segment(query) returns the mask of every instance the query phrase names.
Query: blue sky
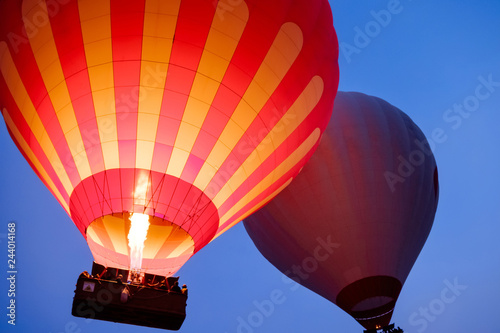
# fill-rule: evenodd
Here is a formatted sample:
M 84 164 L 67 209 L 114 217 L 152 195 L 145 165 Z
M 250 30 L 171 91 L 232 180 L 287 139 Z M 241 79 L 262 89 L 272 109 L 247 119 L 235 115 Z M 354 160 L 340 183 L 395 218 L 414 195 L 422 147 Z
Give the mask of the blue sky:
M 500 247 L 498 239 L 500 232 L 500 176 L 500 133 L 498 126 L 500 119 L 500 2 L 493 0 L 444 0 L 358 1 L 332 0 L 334 24 L 344 51 L 339 54 L 340 90 L 358 91 L 385 99 L 408 114 L 430 139 L 437 130 L 443 139 L 436 143 L 434 150 L 440 174 L 440 201 L 433 228 L 426 244 L 404 286 L 392 319 L 409 333 L 436 332 L 498 332 L 498 298 L 500 294 Z M 0 242 L 0 332 L 98 332 L 118 329 L 122 332 L 154 332 L 154 329 L 73 318 L 70 313 L 75 281 L 79 273 L 91 267 L 92 257 L 84 240 L 63 210 L 35 175 L 15 147 L 2 121 L 0 125 L 0 148 L 2 159 L 0 166 Z M 284 281 L 281 274 L 260 255 L 245 232 L 243 225 L 239 224 L 193 257 L 179 272 L 182 283 L 187 283 L 190 289 L 186 320 L 180 332 L 247 332 L 362 332 L 361 326 L 333 304 L 308 290 Z M 7 325 L 7 224 L 10 220 L 17 222 L 17 244 L 16 327 Z M 264 313 L 258 308 L 271 299 L 273 292 L 281 293 L 280 300 Z M 380 14 L 386 19 L 381 23 L 374 23 Z M 380 10 L 392 11 L 389 19 Z M 367 39 L 358 35 L 367 29 Z M 250 325 L 257 318 L 262 318 L 257 325 Z

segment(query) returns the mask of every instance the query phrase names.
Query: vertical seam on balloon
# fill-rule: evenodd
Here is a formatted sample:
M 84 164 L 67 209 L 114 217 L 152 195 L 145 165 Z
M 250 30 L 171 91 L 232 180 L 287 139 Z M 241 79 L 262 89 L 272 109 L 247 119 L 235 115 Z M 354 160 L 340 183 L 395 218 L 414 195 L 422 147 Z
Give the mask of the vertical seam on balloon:
M 107 173 L 107 172 L 106 168 L 103 173 L 104 181 L 105 185 L 104 185 L 106 189 L 106 183 L 107 185 L 107 196 L 111 201 L 112 199 L 111 194 L 111 190 L 109 185 L 109 181 Z M 109 204 L 111 212 L 113 212 L 113 206 L 112 202 L 109 202 Z
M 131 227 L 130 214 L 127 219 L 126 216 L 128 214 L 126 214 L 122 212 L 123 226 L 123 234 L 125 239 L 126 249 L 126 256 L 130 257 L 130 248 L 128 245 L 128 235 Z
M 86 200 L 87 200 L 88 204 L 87 206 L 92 210 L 92 207 L 90 198 L 85 187 L 83 185 L 81 188 Z M 84 213 L 88 224 L 87 227 L 91 225 L 94 221 L 93 219 L 88 217 L 87 212 L 86 210 Z M 81 198 L 79 197 L 77 197 L 78 201 L 80 201 L 80 205 L 81 203 Z M 93 214 L 89 215 L 92 216 L 93 216 Z M 83 206 L 83 205 L 80 206 L 84 207 Z M 93 177 L 92 175 L 91 177 Z
M 120 209 L 122 212 L 125 211 L 124 197 L 123 192 L 122 181 L 121 183 L 122 175 L 122 169 L 120 168 L 118 168 L 118 172 L 119 180 L 118 182 L 120 187 L 120 203 L 121 205 Z
M 154 205 L 150 206 L 151 203 L 153 203 L 153 193 L 155 192 L 153 189 L 153 175 L 151 170 L 149 167 L 148 172 L 148 190 L 146 194 L 145 207 L 145 211 L 147 207 L 153 209 L 153 215 L 154 213 Z M 149 199 L 148 196 L 148 192 L 149 194 Z
M 153 192 L 151 198 L 151 200 L 153 204 L 153 212 L 154 216 L 156 213 L 159 202 L 159 201 L 154 199 L 156 193 L 157 194 L 158 192 L 158 199 L 162 191 L 165 180 L 166 174 L 163 174 L 161 179 L 158 185 L 154 191 Z
M 167 215 L 168 211 L 168 208 L 167 209 L 165 213 L 165 219 L 168 221 L 173 223 L 177 214 L 173 217 L 171 219 L 167 219 L 166 213 Z M 180 180 L 181 179 L 176 179 L 176 182 L 173 191 L 173 193 L 175 193 L 179 184 Z M 167 206 L 167 207 L 172 207 L 171 206 L 173 197 L 175 196 L 173 194 L 170 198 L 169 202 Z
M 132 194 L 132 200 L 131 209 L 130 213 L 132 214 L 136 212 L 135 210 L 136 200 L 136 192 L 138 184 L 137 181 L 137 173 L 138 169 L 134 168 L 133 171 L 133 180 L 132 187 L 133 185 Z M 141 211 L 140 213 L 142 213 Z
M 104 216 L 104 200 L 103 191 L 101 191 L 100 187 L 94 175 L 92 175 L 91 180 L 92 178 L 92 183 L 96 192 L 97 196 L 96 197 L 101 212 L 101 216 Z M 103 200 L 101 202 L 100 198 L 101 194 L 103 196 Z
M 175 220 L 180 213 L 184 213 L 180 211 L 182 210 L 181 209 L 184 205 L 184 203 L 189 194 L 190 190 L 193 185 L 191 185 L 189 190 L 186 193 L 178 209 L 176 207 L 177 212 L 174 217 L 173 220 Z M 183 222 L 179 223 L 181 224 L 176 224 L 177 228 L 177 229 L 181 229 L 185 230 L 182 227 L 188 216 L 187 215 Z M 181 181 L 180 178 L 177 181 L 177 185 Z M 176 192 L 174 189 L 174 193 Z M 174 196 L 173 194 L 172 199 Z M 169 205 L 170 207 L 170 204 Z
M 80 224 L 81 226 L 85 228 L 85 233 L 84 237 L 86 237 L 86 233 L 91 222 L 92 222 L 90 218 L 88 216 L 86 211 L 82 211 L 83 207 L 81 197 L 80 199 L 81 193 L 81 191 L 73 191 L 70 198 L 70 203 L 73 207 L 77 205 L 77 208 L 72 208 L 78 210 L 79 207 L 80 209 L 81 216 L 80 214 L 73 214 L 72 210 L 70 215 L 75 224 L 76 225 Z M 71 205 L 70 208 L 71 210 Z

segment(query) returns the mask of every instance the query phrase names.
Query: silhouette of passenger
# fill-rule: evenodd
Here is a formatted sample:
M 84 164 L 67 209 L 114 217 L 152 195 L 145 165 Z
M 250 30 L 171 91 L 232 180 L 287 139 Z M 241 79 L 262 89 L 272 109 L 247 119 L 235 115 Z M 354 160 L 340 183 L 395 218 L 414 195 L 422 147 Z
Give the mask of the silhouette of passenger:
M 175 281 L 173 285 L 170 290 L 170 291 L 175 292 L 181 293 L 181 289 L 178 284 L 178 281 Z
M 185 285 L 184 283 L 181 290 L 182 294 L 183 294 L 187 296 L 188 296 L 188 291 L 186 283 Z
M 167 284 L 165 279 L 155 285 L 157 287 L 159 288 L 157 289 L 168 290 Z
M 86 271 L 84 271 L 80 274 L 79 278 L 91 278 L 90 274 Z

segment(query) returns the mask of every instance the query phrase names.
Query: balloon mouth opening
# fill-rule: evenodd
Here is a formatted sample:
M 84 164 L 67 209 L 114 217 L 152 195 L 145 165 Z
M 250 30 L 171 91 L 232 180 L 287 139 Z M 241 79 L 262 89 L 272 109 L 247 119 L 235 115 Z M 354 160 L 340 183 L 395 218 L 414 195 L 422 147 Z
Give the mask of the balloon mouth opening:
M 87 242 L 96 262 L 106 267 L 112 267 L 129 270 L 141 274 L 146 273 L 168 276 L 172 275 L 195 253 L 195 244 L 192 236 L 178 225 L 158 217 L 142 214 L 124 212 L 106 215 L 95 219 L 88 227 L 86 231 Z
M 394 300 L 386 304 L 366 311 L 351 311 L 350 313 L 353 318 L 361 324 L 366 327 L 367 324 L 371 328 L 379 328 L 388 325 L 392 316 L 394 309 L 396 301 Z M 377 324 L 370 324 L 374 322 Z
M 354 305 L 351 309 L 352 312 L 362 312 L 367 310 L 368 309 L 374 309 L 378 308 L 387 307 L 392 303 L 395 303 L 396 300 L 394 298 L 386 296 L 377 296 L 373 297 L 369 297 Z
M 372 276 L 355 281 L 342 289 L 336 299 L 336 304 L 348 313 L 364 327 L 367 329 L 375 329 L 378 327 L 383 327 L 388 325 L 392 316 L 396 301 L 402 288 L 402 284 L 398 279 L 388 276 Z

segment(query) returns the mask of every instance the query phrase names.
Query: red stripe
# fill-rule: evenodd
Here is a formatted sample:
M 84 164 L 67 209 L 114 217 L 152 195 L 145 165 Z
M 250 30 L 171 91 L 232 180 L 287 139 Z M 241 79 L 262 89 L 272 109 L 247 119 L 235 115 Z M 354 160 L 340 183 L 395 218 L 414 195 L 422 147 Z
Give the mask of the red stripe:
M 151 170 L 159 172 L 165 173 L 166 170 L 173 150 L 172 146 L 163 144 L 162 144 L 158 142 L 155 143 L 153 159 Z
M 77 2 L 71 2 L 60 8 L 64 11 L 58 15 L 54 15 L 51 24 L 55 41 L 66 82 L 73 106 L 91 170 L 94 173 L 104 170 L 104 164 L 100 140 L 100 135 L 95 114 L 84 47 Z
M 121 1 L 113 0 L 111 3 L 111 25 L 115 98 L 119 155 L 120 162 L 120 167 L 129 168 L 134 168 L 136 163 L 137 118 L 139 95 L 140 69 L 140 62 L 142 50 L 142 39 L 144 19 L 144 11 L 145 5 L 144 0 L 135 1 L 131 0 Z
M 200 158 L 193 154 L 191 154 L 188 158 L 188 159 L 185 166 L 180 178 L 185 181 L 189 183 L 193 183 L 197 176 L 205 161 L 205 159 Z

